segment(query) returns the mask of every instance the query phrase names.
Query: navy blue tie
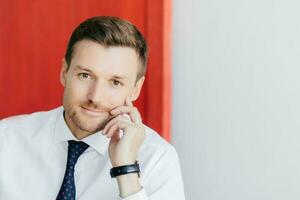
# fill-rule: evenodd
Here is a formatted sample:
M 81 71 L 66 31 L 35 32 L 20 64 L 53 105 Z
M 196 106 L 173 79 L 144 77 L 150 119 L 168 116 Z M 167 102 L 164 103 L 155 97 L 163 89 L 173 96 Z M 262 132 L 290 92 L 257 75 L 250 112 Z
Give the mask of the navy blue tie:
M 75 186 L 74 175 L 75 165 L 79 157 L 79 156 L 90 146 L 85 143 L 80 141 L 76 141 L 72 140 L 73 141 L 68 141 L 69 145 L 68 148 L 68 153 L 67 164 L 65 173 L 62 185 L 59 192 L 57 197 L 56 200 L 75 200 L 76 194 L 76 190 Z

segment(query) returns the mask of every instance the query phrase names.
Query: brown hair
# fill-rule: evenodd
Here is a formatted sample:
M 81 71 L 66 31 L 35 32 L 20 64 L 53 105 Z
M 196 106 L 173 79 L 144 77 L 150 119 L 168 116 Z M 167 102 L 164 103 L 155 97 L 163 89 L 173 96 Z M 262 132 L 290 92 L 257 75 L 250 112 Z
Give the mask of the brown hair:
M 69 68 L 71 61 L 75 43 L 77 42 L 86 39 L 96 42 L 106 47 L 115 46 L 129 47 L 134 49 L 139 57 L 141 65 L 140 69 L 137 75 L 137 81 L 144 75 L 146 71 L 147 59 L 147 45 L 146 41 L 143 36 L 140 32 L 134 25 L 127 21 L 116 17 L 106 16 L 97 16 L 88 19 L 81 23 L 73 32 L 68 43 L 66 52 L 65 57 L 66 62 Z

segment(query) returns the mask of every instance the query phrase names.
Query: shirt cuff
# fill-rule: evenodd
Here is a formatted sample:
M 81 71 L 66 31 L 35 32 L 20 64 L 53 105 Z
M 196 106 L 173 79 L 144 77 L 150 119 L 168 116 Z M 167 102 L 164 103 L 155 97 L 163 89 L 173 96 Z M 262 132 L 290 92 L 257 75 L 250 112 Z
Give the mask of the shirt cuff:
M 147 200 L 148 198 L 145 190 L 144 188 L 142 189 L 138 192 L 129 196 L 125 198 L 121 198 L 120 196 L 120 200 Z

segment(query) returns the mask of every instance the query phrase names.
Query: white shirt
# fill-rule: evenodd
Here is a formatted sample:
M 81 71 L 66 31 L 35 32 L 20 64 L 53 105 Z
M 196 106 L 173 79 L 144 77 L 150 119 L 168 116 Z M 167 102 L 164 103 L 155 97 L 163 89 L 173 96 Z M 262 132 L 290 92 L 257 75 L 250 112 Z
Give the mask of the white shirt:
M 2 120 L 0 120 L 0 200 L 55 200 L 62 183 L 66 167 L 67 158 L 68 140 L 77 140 L 70 131 L 65 122 L 63 115 L 63 108 L 61 107 L 47 112 L 39 112 L 28 115 L 23 115 Z M 153 130 L 145 126 L 146 132 L 146 137 L 140 149 L 138 159 L 142 170 L 140 180 L 143 189 L 136 193 L 123 200 L 185 200 L 180 167 L 178 157 L 174 148 L 164 140 Z M 89 147 L 79 158 L 75 167 L 76 200 L 116 200 L 120 199 L 118 187 L 116 179 L 110 177 L 109 172 L 112 166 L 110 162 L 107 149 L 108 149 L 109 140 L 99 132 L 82 139 Z

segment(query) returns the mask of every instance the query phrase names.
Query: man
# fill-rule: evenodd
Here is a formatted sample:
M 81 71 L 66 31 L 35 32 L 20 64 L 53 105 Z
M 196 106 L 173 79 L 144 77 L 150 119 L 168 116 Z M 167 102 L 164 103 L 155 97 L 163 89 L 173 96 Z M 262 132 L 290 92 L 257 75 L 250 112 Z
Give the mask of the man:
M 115 17 L 95 17 L 85 21 L 75 29 L 70 39 L 62 65 L 60 76 L 60 81 L 64 87 L 63 106 L 47 112 L 40 112 L 11 118 L 0 121 L 0 199 L 7 200 L 29 199 L 34 200 L 63 200 L 98 200 L 102 199 L 151 200 L 184 199 L 182 180 L 178 158 L 175 149 L 161 138 L 156 132 L 144 125 L 137 109 L 132 104 L 139 96 L 145 77 L 147 58 L 147 46 L 143 37 L 136 27 L 128 22 Z

